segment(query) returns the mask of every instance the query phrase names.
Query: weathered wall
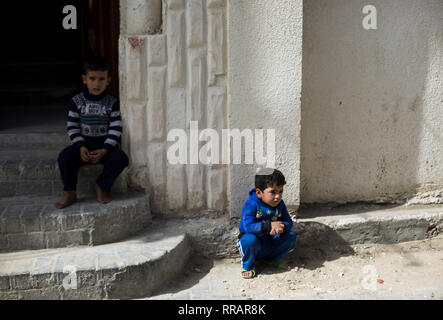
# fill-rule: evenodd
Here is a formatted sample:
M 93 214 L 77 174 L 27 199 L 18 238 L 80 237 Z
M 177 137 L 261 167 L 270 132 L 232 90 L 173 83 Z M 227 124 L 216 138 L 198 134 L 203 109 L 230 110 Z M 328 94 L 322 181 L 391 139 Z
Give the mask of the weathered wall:
M 133 187 L 142 188 L 151 193 L 153 214 L 170 214 L 212 211 L 238 217 L 248 192 L 253 186 L 257 165 L 189 164 L 174 165 L 167 162 L 167 149 L 174 143 L 167 141 L 168 132 L 176 128 L 189 131 L 191 119 L 198 121 L 200 130 L 205 128 L 222 129 L 276 129 L 276 166 L 286 175 L 285 202 L 294 209 L 302 202 L 393 201 L 417 197 L 414 201 L 440 201 L 443 191 L 443 170 L 441 142 L 443 135 L 441 114 L 442 90 L 441 64 L 443 35 L 441 20 L 443 5 L 440 0 L 372 1 L 377 9 L 378 30 L 364 30 L 362 9 L 367 3 L 362 0 L 278 0 L 121 0 L 120 74 L 122 113 L 125 122 L 123 146 L 130 156 L 129 178 Z
M 362 26 L 363 14 L 362 9 L 368 2 L 364 0 L 310 0 L 304 2 L 303 72 L 301 150 L 301 202 L 396 201 L 410 199 L 415 196 L 417 201 L 432 202 L 441 201 L 443 194 L 443 135 L 442 96 L 443 14 L 443 2 L 439 0 L 376 0 L 369 2 L 377 8 L 378 30 L 364 30 Z
M 189 122 L 193 120 L 198 121 L 200 129 L 207 128 L 220 129 L 226 126 L 226 87 L 225 83 L 226 63 L 226 5 L 224 0 L 121 0 L 120 72 L 122 109 L 122 116 L 125 122 L 123 147 L 128 151 L 131 160 L 129 172 L 129 177 L 132 187 L 144 189 L 151 194 L 151 205 L 153 214 L 175 214 L 208 211 L 222 213 L 226 207 L 227 170 L 225 165 L 206 166 L 202 164 L 188 165 L 167 163 L 167 150 L 174 143 L 167 141 L 168 132 L 174 129 L 189 130 Z M 158 17 L 162 17 L 160 27 Z
M 301 0 L 281 0 L 277 1 L 259 0 L 229 0 L 228 11 L 228 94 L 228 110 L 229 128 L 248 129 L 276 129 L 276 167 L 282 171 L 287 181 L 284 198 L 288 205 L 297 207 L 299 203 L 300 157 L 300 108 L 302 45 L 302 16 L 303 12 Z M 240 216 L 242 205 L 248 196 L 248 192 L 254 185 L 254 177 L 257 165 L 238 165 L 232 164 L 229 168 L 229 191 L 231 216 Z

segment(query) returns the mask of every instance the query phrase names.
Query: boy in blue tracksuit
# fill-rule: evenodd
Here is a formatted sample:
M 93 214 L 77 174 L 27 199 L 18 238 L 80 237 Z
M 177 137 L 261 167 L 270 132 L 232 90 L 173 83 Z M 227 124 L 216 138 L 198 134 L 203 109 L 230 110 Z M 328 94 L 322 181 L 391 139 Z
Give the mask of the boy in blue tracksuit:
M 242 215 L 239 228 L 240 234 L 237 244 L 242 258 L 242 277 L 247 279 L 255 277 L 255 262 L 258 260 L 264 260 L 278 267 L 284 268 L 288 267 L 283 257 L 295 247 L 296 239 L 296 235 L 291 230 L 293 223 L 290 217 L 285 204 L 282 199 L 283 187 L 286 183 L 285 178 L 279 170 L 273 169 L 262 169 L 255 177 L 255 188 L 249 192 L 249 198 L 242 207 Z

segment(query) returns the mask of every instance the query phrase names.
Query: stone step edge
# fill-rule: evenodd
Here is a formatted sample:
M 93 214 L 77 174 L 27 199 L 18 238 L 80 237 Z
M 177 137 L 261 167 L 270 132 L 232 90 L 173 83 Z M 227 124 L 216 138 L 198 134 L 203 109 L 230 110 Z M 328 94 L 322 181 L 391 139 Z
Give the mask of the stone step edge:
M 52 204 L 40 203 L 40 210 L 34 211 L 33 201 L 21 203 L 22 208 L 18 217 L 6 217 L 7 207 L 1 208 L 2 203 L 0 201 L 0 230 L 0 248 L 6 251 L 32 249 L 58 248 L 76 245 L 97 245 L 120 240 L 137 233 L 148 226 L 151 222 L 151 217 L 149 201 L 149 194 L 139 193 L 129 193 L 105 205 L 96 204 L 91 198 L 87 203 L 79 201 L 72 206 L 62 209 L 55 209 Z M 24 217 L 27 207 L 32 211 L 33 215 Z M 20 200 L 24 197 L 12 197 Z M 125 222 L 125 218 L 130 220 Z
M 192 248 L 178 250 L 180 256 L 187 252 L 189 256 L 193 252 L 213 258 L 239 257 L 236 246 L 238 231 L 238 218 L 231 219 L 227 217 L 215 218 L 202 217 L 197 219 L 155 219 L 152 228 L 157 229 L 170 227 L 167 232 L 182 234 L 184 239 L 191 244 Z M 356 226 L 370 225 L 372 222 L 396 224 L 398 220 L 400 224 L 413 225 L 417 221 L 427 221 L 423 226 L 429 231 L 430 227 L 437 232 L 431 233 L 420 233 L 424 237 L 437 236 L 443 229 L 443 207 L 435 210 L 410 213 L 394 220 L 392 214 L 374 219 L 358 217 L 354 215 L 334 217 L 322 217 L 310 219 L 296 219 L 293 230 L 301 238 L 311 236 L 314 240 L 309 244 L 313 245 L 323 241 L 317 237 L 322 234 L 327 238 L 329 233 L 349 230 Z M 152 294 L 155 290 L 136 295 L 132 294 L 112 294 L 112 285 L 102 284 L 98 291 L 89 292 L 86 296 L 92 298 L 99 296 L 99 299 L 120 297 L 135 298 Z M 10 285 L 4 283 L 4 277 L 0 276 L 0 299 L 5 293 L 5 287 Z M 63 295 L 59 284 L 56 297 L 67 298 L 78 297 L 78 295 Z M 110 275 L 107 279 L 115 280 L 119 275 L 123 276 L 128 273 L 124 270 Z M 33 289 L 39 292 L 41 298 L 50 298 L 55 295 L 47 294 L 40 289 Z M 47 281 L 49 274 L 44 274 L 40 282 L 49 281 L 55 281 L 51 277 Z M 15 292 L 13 298 L 24 298 L 23 293 Z M 131 280 L 126 282 L 130 287 L 134 287 Z M 402 241 L 421 240 L 401 238 Z M 304 239 L 304 244 L 309 245 L 308 239 Z M 118 267 L 108 270 L 119 271 Z M 95 270 L 102 275 L 102 270 Z M 351 243 L 342 238 L 345 243 Z M 379 237 L 375 242 L 381 242 Z M 66 278 L 66 272 L 61 275 Z M 30 282 L 29 275 L 26 281 Z M 366 239 L 360 237 L 359 241 Z M 364 243 L 372 241 L 366 241 L 357 243 Z M 11 299 L 11 294 L 6 296 Z M 85 275 L 84 279 L 89 279 Z
M 18 153 L 20 160 L 0 159 L 0 197 L 7 197 L 23 195 L 63 195 L 63 185 L 57 161 L 58 151 L 57 153 L 45 151 L 36 159 L 25 159 L 23 154 Z M 102 164 L 95 165 L 87 165 L 80 167 L 78 174 L 77 192 L 80 196 L 95 195 L 93 188 L 96 180 L 104 169 Z M 112 192 L 125 193 L 128 189 L 128 176 L 129 168 L 125 168 L 113 184 Z
M 443 206 L 430 206 L 429 208 L 411 209 L 400 209 L 387 212 L 373 212 L 345 215 L 329 216 L 305 219 L 298 219 L 293 229 L 295 233 L 306 235 L 304 242 L 339 244 L 346 245 L 369 243 L 379 243 L 390 244 L 410 241 L 421 240 L 435 236 L 443 232 Z M 312 239 L 314 235 L 317 239 Z
M 70 141 L 67 135 L 66 131 L 55 132 L 51 132 L 46 132 L 24 133 L 0 133 L 0 150 L 9 150 L 10 148 L 20 150 L 30 150 L 28 149 L 37 150 L 42 148 L 45 149 L 51 147 L 51 149 L 57 150 L 61 147 L 70 145 Z
M 68 260 L 76 252 L 86 261 L 85 256 L 94 254 L 98 257 L 95 263 L 87 262 L 89 266 L 77 267 L 74 261 L 61 268 L 62 264 L 57 266 L 60 256 L 53 257 L 49 262 L 42 257 L 35 257 L 33 265 L 37 264 L 36 260 L 40 258 L 41 268 L 36 270 L 9 273 L 5 272 L 0 272 L 0 299 L 130 299 L 150 296 L 172 277 L 181 272 L 192 253 L 189 238 L 186 234 L 171 236 L 166 240 L 154 241 L 156 245 L 139 244 L 145 240 L 146 234 L 136 238 L 115 244 L 111 244 L 94 247 L 68 249 L 62 256 Z M 0 264 L 5 257 L 0 254 Z M 119 246 L 125 250 L 118 252 Z M 141 247 L 137 253 L 136 246 Z M 127 256 L 119 260 L 119 256 Z M 104 265 L 99 265 L 101 260 Z
M 382 243 L 389 244 L 427 239 L 443 233 L 443 206 L 435 208 L 426 208 L 418 210 L 409 210 L 410 212 L 399 211 L 381 216 L 376 214 L 369 214 L 365 217 L 358 214 L 352 214 L 345 216 L 332 216 L 307 219 L 293 219 L 294 223 L 292 230 L 297 236 L 297 245 L 307 246 L 330 245 L 348 245 L 368 243 Z M 158 228 L 165 228 L 189 234 L 195 252 L 206 257 L 215 259 L 236 258 L 240 256 L 237 247 L 239 218 L 222 217 L 214 218 L 207 215 L 200 218 L 185 218 L 181 220 L 174 218 L 155 219 Z

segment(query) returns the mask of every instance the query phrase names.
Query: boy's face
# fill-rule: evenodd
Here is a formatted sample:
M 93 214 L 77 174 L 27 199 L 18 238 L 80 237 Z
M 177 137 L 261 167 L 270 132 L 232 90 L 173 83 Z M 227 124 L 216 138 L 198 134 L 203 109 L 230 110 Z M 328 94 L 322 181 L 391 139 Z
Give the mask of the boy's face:
M 262 191 L 257 188 L 256 191 L 257 197 L 261 199 L 263 202 L 272 207 L 274 207 L 278 206 L 282 199 L 283 190 L 283 186 L 277 186 L 275 185 L 271 187 L 267 187 L 264 191 Z
M 107 71 L 87 71 L 86 75 L 82 75 L 82 80 L 85 85 L 86 85 L 88 90 L 90 94 L 95 95 L 99 95 L 104 92 L 110 83 L 111 79 L 111 77 L 109 76 Z

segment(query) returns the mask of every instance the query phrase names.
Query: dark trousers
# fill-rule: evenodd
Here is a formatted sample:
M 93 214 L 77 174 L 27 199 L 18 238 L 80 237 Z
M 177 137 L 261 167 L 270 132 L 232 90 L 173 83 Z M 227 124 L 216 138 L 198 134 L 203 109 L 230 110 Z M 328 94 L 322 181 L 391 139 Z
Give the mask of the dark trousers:
M 127 155 L 119 148 L 116 147 L 112 149 L 101 159 L 99 163 L 104 165 L 103 171 L 96 181 L 96 182 L 104 192 L 110 192 L 112 185 L 124 168 L 128 166 L 129 162 Z M 75 191 L 77 186 L 77 177 L 79 168 L 87 163 L 83 162 L 80 155 L 80 149 L 71 145 L 63 150 L 59 155 L 58 159 L 58 163 L 62 180 L 64 185 L 64 191 Z M 93 151 L 102 148 L 94 145 L 85 145 L 89 151 Z

